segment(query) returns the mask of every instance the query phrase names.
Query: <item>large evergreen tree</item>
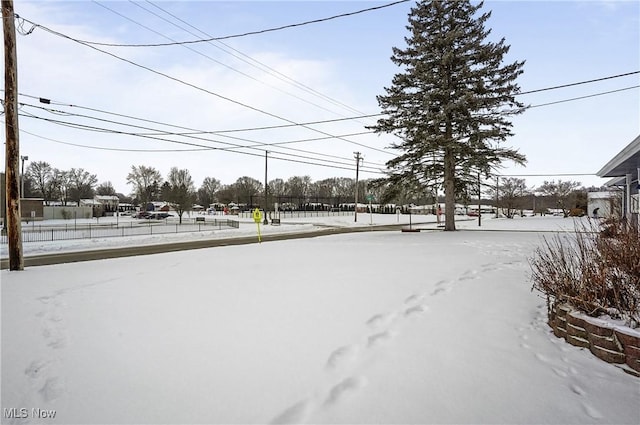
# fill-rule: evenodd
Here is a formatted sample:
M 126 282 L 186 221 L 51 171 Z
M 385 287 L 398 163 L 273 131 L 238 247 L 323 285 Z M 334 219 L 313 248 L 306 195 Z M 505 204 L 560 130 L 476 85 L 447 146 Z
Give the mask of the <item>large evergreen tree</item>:
M 523 112 L 523 105 L 514 99 L 520 88 L 514 81 L 522 73 L 523 61 L 504 65 L 503 60 L 509 49 L 503 39 L 496 43 L 486 40 L 491 31 L 484 28 L 491 13 L 478 13 L 484 4 L 472 5 L 468 0 L 446 0 L 436 1 L 420 0 L 410 13 L 408 29 L 411 35 L 405 38 L 407 45 L 405 49 L 394 48 L 391 60 L 403 70 L 394 76 L 391 87 L 385 89 L 386 94 L 378 97 L 378 103 L 387 117 L 379 120 L 372 128 L 379 133 L 394 133 L 401 141 L 391 146 L 405 152 L 388 162 L 389 174 L 388 182 L 397 187 L 417 180 L 428 191 L 443 184 L 445 193 L 445 230 L 455 230 L 454 218 L 456 194 L 481 172 L 487 175 L 505 159 L 524 164 L 525 157 L 512 149 L 499 146 L 511 133 L 509 115 Z

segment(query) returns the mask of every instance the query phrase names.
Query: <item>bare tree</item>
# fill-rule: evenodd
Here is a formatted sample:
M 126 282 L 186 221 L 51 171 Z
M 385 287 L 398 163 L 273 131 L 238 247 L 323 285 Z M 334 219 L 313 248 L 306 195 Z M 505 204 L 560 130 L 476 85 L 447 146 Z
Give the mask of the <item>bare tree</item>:
M 311 184 L 311 176 L 294 176 L 289 178 L 285 184 L 285 191 L 287 195 L 295 198 L 299 198 L 303 203 L 309 192 Z
M 546 181 L 537 189 L 542 195 L 551 197 L 557 208 L 562 210 L 564 217 L 568 217 L 571 207 L 571 195 L 577 188 L 581 186 L 581 183 L 574 181 L 566 181 L 558 180 L 557 184 L 554 179 L 553 181 Z
M 70 197 L 79 205 L 81 199 L 91 199 L 94 195 L 94 187 L 98 181 L 97 176 L 81 168 L 73 168 L 68 172 L 69 182 L 69 189 Z
M 250 204 L 254 197 L 263 193 L 263 184 L 256 179 L 247 176 L 243 176 L 238 179 L 232 186 L 233 190 L 235 194 L 235 200 L 239 203 Z
M 223 187 L 220 181 L 214 178 L 210 177 L 206 177 L 203 182 L 197 193 L 197 198 L 199 203 L 204 206 L 207 206 L 216 201 L 216 195 L 218 191 Z
M 58 195 L 60 201 L 63 205 L 67 205 L 70 198 L 71 179 L 69 173 L 70 172 L 60 170 L 58 169 L 54 169 L 54 175 L 55 185 L 57 189 L 56 192 Z
M 196 197 L 195 188 L 190 172 L 186 169 L 179 169 L 176 167 L 172 167 L 168 175 L 166 184 L 168 184 L 169 189 L 165 196 L 167 196 L 167 200 L 172 206 L 178 214 L 180 225 L 182 222 L 182 216 L 185 211 L 191 211 Z
M 497 197 L 498 203 L 495 208 L 501 208 L 504 215 L 508 218 L 513 218 L 516 210 L 522 207 L 523 197 L 527 191 L 525 179 L 515 178 L 503 178 L 499 180 Z M 496 199 L 496 189 L 489 187 L 486 192 L 491 198 Z
M 132 166 L 131 171 L 127 176 L 127 183 L 133 185 L 133 195 L 144 208 L 146 208 L 146 204 L 151 201 L 160 194 L 160 188 L 163 182 L 162 176 L 158 170 L 152 167 L 142 166 Z
M 95 190 L 97 195 L 106 196 L 116 196 L 117 194 L 115 189 L 110 181 L 106 181 L 98 185 Z
M 40 195 L 44 200 L 45 204 L 49 205 L 50 201 L 55 200 L 57 188 L 55 177 L 55 169 L 48 163 L 44 161 L 35 161 L 30 164 L 25 172 L 25 176 L 32 182 L 33 191 Z

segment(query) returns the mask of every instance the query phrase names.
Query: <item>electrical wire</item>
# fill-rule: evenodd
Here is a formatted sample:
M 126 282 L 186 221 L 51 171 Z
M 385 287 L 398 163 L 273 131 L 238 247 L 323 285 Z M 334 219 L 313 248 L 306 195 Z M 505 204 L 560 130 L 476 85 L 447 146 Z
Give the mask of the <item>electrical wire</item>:
M 190 40 L 177 42 L 165 43 L 132 44 L 122 43 L 111 43 L 97 42 L 85 40 L 77 40 L 83 43 L 96 46 L 115 47 L 161 47 L 192 44 L 223 40 L 261 34 L 314 24 L 351 16 L 382 9 L 408 2 L 410 0 L 400 0 L 391 3 L 332 16 L 277 27 L 237 34 L 218 37 L 212 37 L 204 39 Z M 38 27 L 43 28 L 42 26 L 35 24 Z
M 244 77 L 270 88 L 284 94 L 328 112 L 342 116 L 344 116 L 325 107 L 270 84 L 263 81 L 233 67 L 215 59 L 214 58 L 187 45 L 179 45 L 182 47 L 206 59 L 243 76 Z M 149 31 L 166 39 L 174 41 L 173 39 L 143 24 L 105 5 L 96 0 L 93 0 L 93 3 Z M 134 2 L 131 2 L 136 6 L 163 19 L 163 18 Z
M 124 135 L 180 144 L 221 151 L 231 151 L 235 152 L 239 149 L 247 149 L 258 150 L 263 153 L 265 149 L 259 149 L 231 143 L 191 136 L 193 138 L 209 142 L 222 144 L 232 146 L 228 148 L 223 148 L 164 138 L 164 137 L 153 136 L 99 127 L 47 118 L 24 112 L 20 116 L 36 119 L 51 123 L 76 129 L 113 134 Z M 350 165 L 343 162 L 318 158 L 311 158 L 306 156 L 284 152 L 269 150 L 272 152 L 278 154 L 311 161 L 322 161 L 330 164 L 345 165 Z M 369 165 L 368 168 L 375 170 L 370 172 L 383 173 L 380 169 Z M 303 161 L 303 163 L 321 165 L 327 165 L 314 162 Z M 261 154 L 254 154 L 257 156 L 261 156 Z M 340 158 L 346 161 L 351 160 Z
M 319 97 L 326 101 L 350 111 L 361 115 L 365 115 L 365 113 L 320 92 L 288 76 L 256 59 L 221 41 L 217 40 L 216 42 L 209 42 L 209 44 L 234 57 L 280 80 L 306 92 Z M 212 36 L 204 31 L 196 27 L 149 0 L 144 1 L 174 19 L 184 24 L 207 37 L 211 38 Z M 143 7 L 143 9 L 190 34 L 197 37 L 197 34 L 154 13 Z M 129 1 L 140 7 L 140 5 L 132 0 Z M 221 44 L 224 48 L 220 47 Z
M 43 110 L 52 114 L 73 117 L 85 118 L 102 122 L 139 129 L 152 131 L 155 133 L 138 133 L 126 132 L 130 135 L 147 135 L 182 136 L 219 143 L 226 143 L 224 142 L 198 137 L 194 137 L 194 134 L 180 133 L 170 132 L 153 128 L 111 120 L 80 114 L 72 114 L 57 110 L 48 108 L 42 106 L 20 103 L 20 105 L 37 109 Z M 324 137 L 309 139 L 302 139 L 279 142 L 263 143 L 249 139 L 219 134 L 219 136 L 229 138 L 235 140 L 253 143 L 253 145 L 233 145 L 239 148 L 278 147 L 313 155 L 339 159 L 342 160 L 350 160 L 343 157 L 284 146 L 288 144 L 308 142 L 313 141 L 325 140 L 329 137 Z M 367 134 L 372 134 L 371 130 L 366 132 L 353 133 L 341 136 L 355 136 Z M 201 135 L 204 132 L 193 132 Z M 383 166 L 381 163 L 376 165 Z
M 567 99 L 535 105 L 529 106 L 528 109 L 542 107 L 547 106 L 578 100 L 600 96 L 614 93 L 633 89 L 640 88 L 640 85 L 634 85 L 636 86 L 631 86 L 619 89 L 603 92 Z
M 263 158 L 264 155 L 255 153 L 219 148 L 203 146 L 197 149 L 167 150 L 148 150 L 140 149 L 136 150 L 128 148 L 127 149 L 100 147 L 79 144 L 61 141 L 40 135 L 21 129 L 18 131 L 41 139 L 50 141 L 56 143 L 83 148 L 106 151 L 142 152 L 183 152 L 206 151 L 217 150 Z M 308 161 L 285 158 L 274 156 L 273 152 L 269 151 L 272 155 L 269 156 L 269 159 L 302 164 L 342 170 L 355 171 L 355 166 L 350 167 L 346 166 L 332 165 L 312 162 Z M 359 171 L 370 174 L 385 174 L 382 170 L 375 171 L 363 170 L 362 164 Z M 167 140 L 165 141 L 177 143 L 179 142 Z M 196 143 L 191 145 L 197 146 Z
M 610 76 L 594 79 L 561 85 L 544 88 L 517 93 L 517 95 L 523 95 L 552 90 L 574 86 L 596 82 L 632 75 L 639 74 L 640 70 L 634 71 L 616 75 Z
M 288 123 L 297 125 L 303 128 L 328 136 L 334 136 L 330 134 L 314 128 L 302 125 L 291 120 L 261 109 L 236 100 L 204 88 L 144 65 L 137 63 L 133 61 L 117 55 L 111 52 L 106 51 L 64 34 L 50 29 L 39 24 L 38 27 L 54 35 L 74 42 L 139 68 L 186 86 L 221 99 L 248 109 Z M 335 138 L 370 150 L 376 151 L 393 156 L 391 152 L 369 146 L 343 138 Z M 32 22 L 22 17 L 27 22 L 32 23 Z
M 300 125 L 308 126 L 313 125 L 339 122 L 343 121 L 356 120 L 362 118 L 369 118 L 384 115 L 383 113 L 372 114 L 323 120 L 312 121 L 295 124 L 287 124 L 268 126 L 233 129 L 205 131 L 195 131 L 194 134 L 216 134 L 265 130 L 297 127 Z M 113 112 L 100 109 L 62 102 L 22 93 L 19 93 L 20 96 L 38 100 L 40 103 L 82 109 L 135 120 L 164 125 L 171 127 L 185 129 L 190 128 L 168 124 L 161 122 Z M 0 88 L 0 92 L 5 90 Z

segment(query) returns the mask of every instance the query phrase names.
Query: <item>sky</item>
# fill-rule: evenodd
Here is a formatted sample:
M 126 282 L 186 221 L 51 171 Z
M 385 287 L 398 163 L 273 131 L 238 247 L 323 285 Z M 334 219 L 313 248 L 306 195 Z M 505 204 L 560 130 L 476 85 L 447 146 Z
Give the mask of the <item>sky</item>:
M 462 232 L 367 232 L 26 268 L 19 272 L 1 271 L 2 377 L 2 411 L 15 408 L 22 419 L 3 417 L 6 424 L 188 424 L 192 423 L 257 424 L 275 423 L 424 424 L 638 424 L 638 378 L 555 336 L 547 324 L 546 300 L 531 288 L 529 259 L 543 238 L 559 231 L 566 238 L 574 227 L 574 220 L 548 216 L 512 219 L 485 219 L 483 228 L 503 231 L 478 231 L 474 221 L 459 222 Z M 196 233 L 194 238 L 245 235 L 256 231 L 249 218 L 238 229 Z M 314 218 L 316 225 L 353 225 L 352 217 Z M 287 223 L 308 221 L 294 217 L 268 229 L 304 228 Z M 34 419 L 33 408 L 56 414 L 54 419 Z M 138 238 L 117 238 L 123 246 L 151 242 Z M 395 222 L 395 215 L 376 216 L 374 223 Z M 608 320 L 610 326 L 622 326 L 626 334 L 638 336 L 638 331 Z M 102 246 L 102 239 L 87 240 L 86 250 Z M 51 251 L 66 251 L 66 242 L 49 244 Z
M 275 31 L 226 39 L 218 42 L 159 47 L 90 47 L 45 30 L 51 30 L 79 40 L 119 44 L 154 44 L 242 34 L 329 17 L 391 3 L 362 1 L 319 2 L 297 1 L 144 1 L 17 1 L 14 10 L 21 18 L 40 25 L 27 35 L 18 35 L 18 80 L 21 106 L 20 129 L 20 153 L 29 157 L 25 164 L 43 160 L 60 169 L 82 168 L 97 175 L 99 182 L 110 181 L 119 193 L 132 192 L 125 179 L 132 166 L 154 166 L 165 178 L 171 167 L 188 168 L 197 188 L 207 176 L 229 185 L 244 175 L 264 181 L 266 161 L 268 179 L 307 175 L 315 181 L 331 177 L 355 177 L 355 151 L 363 155 L 359 178 L 380 178 L 387 162 L 399 153 L 389 148 L 394 136 L 369 134 L 365 126 L 375 124 L 375 117 L 357 118 L 381 113 L 376 99 L 399 70 L 390 60 L 393 47 L 404 47 L 408 14 L 415 2 L 407 2 L 351 16 Z M 511 46 L 506 61 L 525 60 L 524 74 L 517 80 L 523 92 L 640 71 L 640 3 L 633 1 L 486 1 L 482 10 L 493 12 L 488 24 L 493 41 L 503 38 Z M 640 133 L 640 90 L 636 88 L 552 105 L 544 104 L 638 86 L 640 74 L 519 96 L 531 109 L 513 119 L 513 136 L 505 143 L 528 156 L 527 167 L 506 163 L 501 173 L 506 176 L 524 176 L 530 188 L 552 179 L 577 180 L 589 187 L 607 182 L 593 175 Z M 17 21 L 23 33 L 30 31 L 32 23 Z M 291 125 L 339 119 L 343 120 L 302 126 Z M 39 97 L 51 100 L 50 104 L 39 103 Z M 165 132 L 189 134 L 176 137 Z

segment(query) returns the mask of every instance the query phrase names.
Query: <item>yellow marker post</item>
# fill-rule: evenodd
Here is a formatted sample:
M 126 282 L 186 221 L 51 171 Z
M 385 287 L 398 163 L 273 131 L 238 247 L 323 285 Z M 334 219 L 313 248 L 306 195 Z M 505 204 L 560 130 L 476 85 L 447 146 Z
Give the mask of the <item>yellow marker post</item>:
M 257 208 L 255 208 L 253 212 L 253 218 L 257 225 L 258 237 L 258 242 L 262 242 L 261 241 L 260 224 L 262 220 L 262 215 L 261 211 Z

